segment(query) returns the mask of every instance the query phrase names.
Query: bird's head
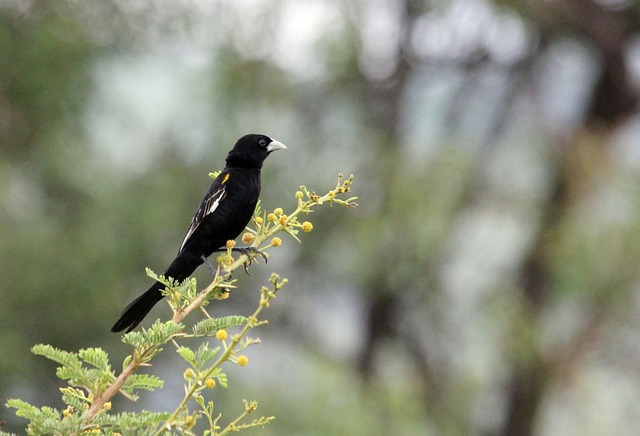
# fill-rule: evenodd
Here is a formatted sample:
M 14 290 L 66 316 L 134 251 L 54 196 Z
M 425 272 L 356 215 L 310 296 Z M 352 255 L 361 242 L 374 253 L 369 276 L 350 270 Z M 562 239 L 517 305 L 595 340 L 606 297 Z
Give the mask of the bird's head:
M 228 167 L 253 168 L 261 168 L 264 161 L 271 152 L 278 150 L 287 148 L 285 145 L 265 135 L 259 134 L 249 134 L 240 138 L 235 144 L 233 148 L 227 155 L 226 162 Z

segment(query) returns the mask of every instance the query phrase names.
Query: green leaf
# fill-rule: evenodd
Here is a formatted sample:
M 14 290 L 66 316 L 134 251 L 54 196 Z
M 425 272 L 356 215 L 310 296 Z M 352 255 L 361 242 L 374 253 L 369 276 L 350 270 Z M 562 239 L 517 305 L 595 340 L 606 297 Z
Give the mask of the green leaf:
M 131 412 L 127 412 L 116 414 L 101 414 L 96 417 L 95 423 L 99 424 L 101 428 L 110 427 L 115 431 L 125 435 L 130 434 L 142 435 L 153 434 L 159 425 L 170 417 L 170 413 L 142 411 L 137 413 Z
M 105 371 L 109 371 L 110 367 L 107 353 L 103 350 L 99 348 L 89 348 L 85 349 L 81 349 L 78 354 L 81 359 L 87 363 L 101 370 Z
M 14 408 L 16 409 L 16 415 L 22 417 L 26 418 L 30 420 L 39 419 L 42 414 L 38 408 L 22 400 L 18 399 L 9 399 L 6 404 L 7 407 Z
M 230 316 L 218 318 L 208 318 L 196 323 L 193 327 L 193 334 L 196 336 L 212 336 L 219 330 L 227 330 L 232 327 L 243 326 L 248 322 L 248 318 L 243 316 Z
M 149 391 L 153 391 L 158 388 L 162 388 L 164 385 L 164 381 L 158 377 L 154 375 L 144 374 L 136 374 L 129 376 L 121 389 L 127 393 L 134 393 L 135 390 L 140 389 L 144 389 Z
M 202 343 L 196 353 L 188 347 L 181 346 L 177 349 L 177 353 L 188 363 L 192 366 L 198 371 L 199 371 L 211 360 L 219 353 L 221 347 L 216 347 L 211 349 L 207 343 Z
M 85 406 L 91 402 L 83 390 L 72 387 L 66 387 L 60 389 L 63 395 L 62 398 L 65 404 L 72 406 L 78 410 L 82 410 Z
M 80 367 L 81 363 L 76 353 L 67 352 L 56 348 L 50 345 L 44 344 L 38 344 L 33 346 L 31 350 L 34 354 L 43 356 L 60 364 L 63 366 L 74 367 Z
M 228 379 L 226 374 L 221 371 L 220 372 L 220 373 L 216 375 L 216 379 L 217 379 L 219 384 L 224 388 L 228 388 Z
M 208 347 L 208 343 L 203 343 L 199 348 L 196 354 L 196 362 L 199 368 L 203 367 L 219 353 L 221 347 L 216 347 L 212 349 Z
M 175 351 L 183 358 L 183 359 L 193 366 L 197 365 L 196 364 L 196 356 L 194 351 L 187 347 L 181 346 Z
M 63 380 L 67 380 L 70 385 L 75 386 L 88 386 L 92 385 L 94 380 L 100 377 L 100 375 L 97 371 L 81 367 L 73 367 L 63 366 L 57 368 L 56 375 Z
M 140 331 L 134 331 L 123 335 L 122 340 L 125 343 L 135 348 L 138 352 L 143 353 L 147 352 L 152 348 L 166 343 L 176 335 L 181 332 L 184 328 L 182 324 L 169 321 L 163 323 L 157 320 L 149 329 L 143 329 Z
M 16 415 L 28 419 L 30 422 L 29 427 L 32 434 L 50 434 L 63 435 L 72 434 L 78 431 L 80 427 L 80 421 L 79 416 L 71 416 L 62 420 L 62 413 L 54 408 L 48 407 L 37 408 L 21 400 L 12 399 L 7 402 L 7 406 L 16 409 Z

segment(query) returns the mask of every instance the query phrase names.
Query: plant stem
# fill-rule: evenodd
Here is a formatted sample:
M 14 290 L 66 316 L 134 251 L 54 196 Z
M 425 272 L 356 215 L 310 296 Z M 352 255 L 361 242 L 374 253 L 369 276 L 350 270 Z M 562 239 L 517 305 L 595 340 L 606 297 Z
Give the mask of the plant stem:
M 230 345 L 226 347 L 224 353 L 216 360 L 211 368 L 200 377 L 204 379 L 208 378 L 223 362 L 227 361 L 239 343 L 255 325 L 259 315 L 266 306 L 264 298 L 268 301 L 273 298 L 268 296 L 264 297 L 261 296 L 259 306 L 249 318 L 247 322 L 239 333 L 233 336 Z M 160 435 L 165 428 L 168 428 L 186 406 L 188 402 L 200 387 L 196 381 L 187 392 L 181 402 L 164 424 L 159 427 L 154 436 Z M 246 415 L 246 411 L 238 420 L 234 421 L 234 423 Z
M 101 411 L 106 403 L 117 394 L 125 382 L 127 378 L 135 372 L 139 365 L 139 361 L 134 357 L 124 370 L 119 375 L 107 388 L 99 397 L 95 399 L 88 410 L 84 420 L 85 423 L 90 423 L 97 413 Z
M 226 426 L 220 433 L 216 433 L 216 436 L 223 436 L 227 434 L 232 431 L 233 427 L 234 427 L 251 412 L 250 412 L 245 409 L 245 411 L 237 418 Z

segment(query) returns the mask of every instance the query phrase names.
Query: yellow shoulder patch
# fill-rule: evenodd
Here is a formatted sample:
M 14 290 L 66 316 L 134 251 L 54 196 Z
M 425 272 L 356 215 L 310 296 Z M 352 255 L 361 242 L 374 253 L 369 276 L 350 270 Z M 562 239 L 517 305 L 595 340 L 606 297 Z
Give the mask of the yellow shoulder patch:
M 222 181 L 222 184 L 226 183 L 228 181 L 230 177 L 230 173 L 227 173 Z

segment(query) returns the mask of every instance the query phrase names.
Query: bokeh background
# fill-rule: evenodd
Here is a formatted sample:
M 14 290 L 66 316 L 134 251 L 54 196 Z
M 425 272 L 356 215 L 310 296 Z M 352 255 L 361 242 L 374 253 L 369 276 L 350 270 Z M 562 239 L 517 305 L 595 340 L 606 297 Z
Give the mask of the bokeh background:
M 263 175 L 263 205 L 290 209 L 300 183 L 320 192 L 333 187 L 337 172 L 355 173 L 354 194 L 359 196 L 359 209 L 323 208 L 311 217 L 315 227 L 300 246 L 291 239 L 272 254 L 268 265 L 254 265 L 251 277 L 240 275 L 240 290 L 213 308 L 214 316 L 248 312 L 256 306 L 259 289 L 272 270 L 291 279 L 267 314 L 271 322 L 258 333 L 264 343 L 247 351 L 249 367 L 229 369 L 231 388 L 212 391 L 218 409 L 231 419 L 241 407 L 242 397 L 259 401 L 259 413 L 278 417 L 261 435 L 478 435 L 636 434 L 640 425 L 640 139 L 640 6 L 633 0 L 276 0 L 85 0 L 1 0 L 0 7 L 0 403 L 15 396 L 41 405 L 61 406 L 54 364 L 29 353 L 32 344 L 43 342 L 70 350 L 99 345 L 109 351 L 116 368 L 127 349 L 108 330 L 124 306 L 150 284 L 143 267 L 161 272 L 172 259 L 201 196 L 236 138 L 248 132 L 267 133 L 290 147 L 268 158 Z M 182 363 L 169 351 L 155 366 L 168 385 L 133 405 L 122 399 L 113 408 L 165 410 L 175 407 L 181 388 Z M 24 422 L 2 407 L 3 430 L 23 432 Z M 145 322 L 170 313 L 162 303 Z M 195 276 L 206 281 L 209 272 L 201 268 Z

